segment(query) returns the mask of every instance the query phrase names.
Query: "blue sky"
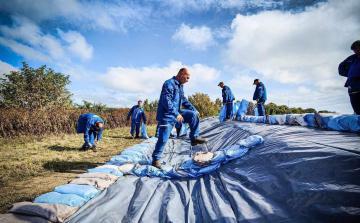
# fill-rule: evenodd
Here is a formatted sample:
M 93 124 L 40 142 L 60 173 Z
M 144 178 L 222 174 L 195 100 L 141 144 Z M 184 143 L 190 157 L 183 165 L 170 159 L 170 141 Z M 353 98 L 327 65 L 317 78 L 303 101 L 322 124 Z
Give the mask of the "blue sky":
M 190 0 L 186 1 L 172 0 L 124 1 L 36 0 L 0 1 L 0 74 L 20 68 L 23 60 L 34 68 L 44 64 L 61 73 L 70 75 L 72 83 L 68 88 L 74 94 L 73 98 L 78 104 L 83 100 L 105 103 L 110 107 L 129 107 L 135 104 L 138 99 L 158 99 L 163 82 L 175 75 L 181 67 L 186 66 L 192 75 L 190 82 L 185 85 L 185 91 L 187 95 L 197 92 L 207 93 L 213 100 L 221 96 L 221 90 L 217 85 L 219 81 L 224 81 L 233 91 L 236 99 L 251 100 L 254 89 L 253 79 L 258 78 L 267 86 L 268 102 L 306 108 L 333 110 L 344 113 L 352 113 L 346 88 L 343 87 L 345 79 L 337 74 L 337 67 L 340 62 L 353 53 L 350 49 L 350 45 L 359 38 L 360 30 L 360 0 L 346 0 L 342 1 L 294 0 L 277 1 L 273 0 Z

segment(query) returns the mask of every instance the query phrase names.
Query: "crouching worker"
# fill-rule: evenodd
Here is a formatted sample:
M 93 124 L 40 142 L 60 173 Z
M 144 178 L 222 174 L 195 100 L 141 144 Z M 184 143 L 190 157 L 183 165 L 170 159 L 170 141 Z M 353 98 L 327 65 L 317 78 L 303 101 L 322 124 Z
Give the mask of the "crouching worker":
M 128 114 L 127 119 L 129 120 L 131 115 L 131 135 L 133 139 L 134 137 L 134 131 L 136 128 L 136 138 L 140 138 L 139 135 L 141 119 L 143 119 L 145 125 L 146 123 L 146 118 L 144 110 L 141 106 L 142 106 L 142 102 L 140 99 L 138 102 L 138 105 L 133 106 Z
M 153 160 L 152 165 L 160 169 L 162 168 L 160 161 L 161 155 L 164 148 L 171 133 L 174 124 L 179 123 L 189 123 L 190 129 L 190 137 L 192 146 L 205 143 L 208 140 L 199 137 L 199 112 L 197 112 L 195 108 L 187 99 L 184 95 L 183 86 L 190 78 L 190 74 L 186 68 L 181 68 L 176 77 L 174 77 L 164 82 L 162 89 L 159 101 L 156 118 L 159 123 L 159 137 L 152 155 Z M 183 107 L 186 109 L 181 109 Z
M 83 150 L 91 149 L 95 152 L 98 152 L 97 151 L 96 147 L 101 139 L 103 130 L 104 122 L 101 117 L 97 116 L 99 115 L 88 113 L 90 114 L 84 114 L 79 117 L 78 122 L 78 128 L 77 133 L 84 133 L 84 139 L 85 143 L 82 147 Z M 97 142 L 95 144 L 95 138 L 97 138 Z

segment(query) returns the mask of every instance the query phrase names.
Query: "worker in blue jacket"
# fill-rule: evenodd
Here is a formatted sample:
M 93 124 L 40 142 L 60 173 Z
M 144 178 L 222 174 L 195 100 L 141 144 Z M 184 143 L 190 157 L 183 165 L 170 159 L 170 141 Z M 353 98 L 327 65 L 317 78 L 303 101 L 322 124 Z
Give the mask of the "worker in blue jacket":
M 142 107 L 142 102 L 141 100 L 138 101 L 138 105 L 133 106 L 128 114 L 127 119 L 129 120 L 131 116 L 131 135 L 133 139 L 134 137 L 134 131 L 136 127 L 136 138 L 140 138 L 139 134 L 140 130 L 140 127 L 141 119 L 143 119 L 145 125 L 146 123 L 146 116 L 143 108 Z
M 222 89 L 223 105 L 227 105 L 226 110 L 226 120 L 224 121 L 230 121 L 232 115 L 233 109 L 233 102 L 235 99 L 235 98 L 230 88 L 223 83 L 225 82 L 221 82 L 217 85 L 220 86 Z
M 341 63 L 340 64 L 338 69 L 339 75 L 346 77 L 347 77 L 347 80 L 344 87 L 347 87 L 350 99 L 351 104 L 353 108 L 355 114 L 360 115 L 360 40 L 356 40 L 351 46 L 351 50 L 353 50 L 355 54 L 352 55 L 347 58 Z
M 191 132 L 190 131 L 191 146 L 204 143 L 208 140 L 199 137 L 199 122 L 200 124 L 199 116 L 199 112 L 197 112 L 195 108 L 187 99 L 184 94 L 183 85 L 189 81 L 191 75 L 186 68 L 181 68 L 176 76 L 166 81 L 163 85 L 160 97 L 158 106 L 156 119 L 159 123 L 159 137 L 152 155 L 153 160 L 152 165 L 160 169 L 162 168 L 160 161 L 161 155 L 164 148 L 171 133 L 174 124 L 179 123 L 189 123 Z M 186 109 L 182 109 L 183 106 Z
M 259 79 L 255 79 L 253 84 L 256 85 L 256 88 L 252 99 L 257 101 L 258 112 L 259 116 L 265 116 L 265 102 L 267 99 L 266 87 L 265 86 Z
M 79 117 L 78 122 L 78 128 L 77 133 L 83 133 L 84 135 L 84 139 L 85 143 L 82 147 L 82 149 L 86 150 L 91 148 L 94 152 L 97 152 L 96 146 L 98 145 L 102 137 L 104 122 L 101 117 L 97 116 L 99 115 L 88 113 L 90 114 L 84 114 Z M 95 144 L 95 142 L 96 137 L 97 138 L 97 142 Z

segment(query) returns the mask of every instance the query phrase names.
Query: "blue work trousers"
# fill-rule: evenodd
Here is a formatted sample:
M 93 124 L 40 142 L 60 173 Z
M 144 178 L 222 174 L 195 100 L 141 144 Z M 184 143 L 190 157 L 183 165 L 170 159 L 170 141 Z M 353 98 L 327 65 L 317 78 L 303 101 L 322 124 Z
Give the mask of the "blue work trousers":
M 356 93 L 349 94 L 350 98 L 350 101 L 353 108 L 355 114 L 360 115 L 360 92 Z
M 167 142 L 172 130 L 173 126 L 174 125 L 168 124 L 163 124 L 159 123 L 159 137 L 155 147 L 155 149 L 152 155 L 154 161 L 155 160 L 160 160 L 162 152 Z M 180 114 L 181 114 L 184 119 L 184 123 L 189 123 L 190 129 L 190 139 L 195 139 L 199 134 L 199 122 L 200 124 L 199 118 L 196 112 L 195 111 L 187 110 L 181 110 Z
M 260 116 L 265 116 L 265 108 L 264 104 L 265 106 L 265 101 L 259 102 L 261 101 L 257 102 L 258 114 Z
M 134 135 L 134 130 L 136 127 L 136 136 L 139 136 L 140 128 L 140 123 L 132 122 L 131 125 L 131 135 Z
M 233 102 L 229 102 L 231 103 L 227 103 L 226 110 L 226 119 L 230 119 L 232 118 L 233 108 Z
M 95 139 L 97 135 L 97 132 L 95 131 L 89 131 L 89 141 L 94 147 L 95 143 Z M 87 143 L 84 143 L 82 147 L 84 149 L 88 149 L 89 147 Z
M 155 137 L 159 137 L 159 131 L 160 125 L 158 122 L 156 130 Z

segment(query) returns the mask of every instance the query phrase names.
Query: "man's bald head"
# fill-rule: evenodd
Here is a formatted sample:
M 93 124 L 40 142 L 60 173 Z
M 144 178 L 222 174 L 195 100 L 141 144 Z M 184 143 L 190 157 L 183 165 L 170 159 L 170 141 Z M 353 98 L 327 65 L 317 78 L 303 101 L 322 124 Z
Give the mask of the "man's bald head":
M 184 84 L 189 81 L 191 74 L 189 73 L 187 68 L 181 68 L 178 73 L 176 77 L 180 84 Z
M 101 122 L 96 122 L 95 124 L 95 128 L 98 130 L 102 129 L 103 125 Z

